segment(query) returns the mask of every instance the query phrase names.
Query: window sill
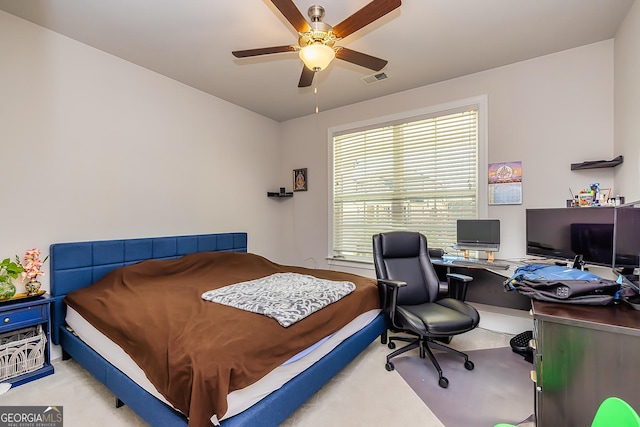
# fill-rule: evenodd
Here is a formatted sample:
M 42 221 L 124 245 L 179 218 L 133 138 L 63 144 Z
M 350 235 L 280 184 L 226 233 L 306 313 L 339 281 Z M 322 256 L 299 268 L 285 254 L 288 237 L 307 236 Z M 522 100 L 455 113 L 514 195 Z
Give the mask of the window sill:
M 355 269 L 360 269 L 370 271 L 374 271 L 375 269 L 373 263 L 374 262 L 364 261 L 349 260 L 342 258 L 337 258 L 327 257 L 326 259 L 328 264 L 331 266 L 352 268 Z

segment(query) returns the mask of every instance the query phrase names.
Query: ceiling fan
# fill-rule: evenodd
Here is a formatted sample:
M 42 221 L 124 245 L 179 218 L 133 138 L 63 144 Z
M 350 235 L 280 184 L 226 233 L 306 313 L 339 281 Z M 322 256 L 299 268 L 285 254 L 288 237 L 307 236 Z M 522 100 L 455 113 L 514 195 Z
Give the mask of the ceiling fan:
M 297 51 L 304 64 L 298 87 L 306 87 L 311 86 L 315 73 L 324 69 L 336 58 L 377 71 L 381 70 L 387 64 L 386 60 L 378 58 L 340 46 L 335 43 L 392 11 L 401 5 L 401 0 L 374 0 L 338 24 L 333 27 L 322 21 L 325 14 L 324 7 L 317 5 L 312 6 L 308 9 L 309 23 L 304 17 L 292 0 L 270 0 L 283 15 L 299 33 L 298 44 L 236 51 L 231 52 L 235 57 L 241 58 L 278 53 Z

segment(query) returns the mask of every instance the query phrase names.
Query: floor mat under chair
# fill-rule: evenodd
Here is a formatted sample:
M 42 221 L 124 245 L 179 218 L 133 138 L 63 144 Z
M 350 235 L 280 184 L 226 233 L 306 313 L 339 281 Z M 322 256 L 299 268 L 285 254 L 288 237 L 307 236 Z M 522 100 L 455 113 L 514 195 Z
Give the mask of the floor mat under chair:
M 439 386 L 437 372 L 428 358 L 420 359 L 417 355 L 417 351 L 392 359 L 395 369 L 446 427 L 491 427 L 498 423 L 506 423 L 517 424 L 530 417 L 534 410 L 534 384 L 529 377 L 533 366 L 509 348 L 499 348 L 468 351 L 469 359 L 475 364 L 475 370 L 467 371 L 464 367 L 464 359 L 456 355 L 434 351 L 446 377 L 449 381 L 449 386 L 446 390 Z

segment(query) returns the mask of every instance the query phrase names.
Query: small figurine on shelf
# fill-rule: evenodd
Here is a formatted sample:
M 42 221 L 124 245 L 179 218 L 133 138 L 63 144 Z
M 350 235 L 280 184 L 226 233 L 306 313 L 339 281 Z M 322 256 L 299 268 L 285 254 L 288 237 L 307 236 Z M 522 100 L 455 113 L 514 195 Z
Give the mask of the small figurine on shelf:
M 599 205 L 600 195 L 600 183 L 594 183 L 590 185 L 590 190 L 593 198 L 592 199 L 592 205 L 597 206 Z
M 41 284 L 37 279 L 40 276 L 45 274 L 42 270 L 42 266 L 48 258 L 48 256 L 43 259 L 45 260 L 40 260 L 40 250 L 36 248 L 25 251 L 24 261 L 22 264 L 17 255 L 16 257 L 16 261 L 23 269 L 21 275 L 23 279 L 27 279 L 28 281 L 25 285 L 28 296 L 38 295 Z

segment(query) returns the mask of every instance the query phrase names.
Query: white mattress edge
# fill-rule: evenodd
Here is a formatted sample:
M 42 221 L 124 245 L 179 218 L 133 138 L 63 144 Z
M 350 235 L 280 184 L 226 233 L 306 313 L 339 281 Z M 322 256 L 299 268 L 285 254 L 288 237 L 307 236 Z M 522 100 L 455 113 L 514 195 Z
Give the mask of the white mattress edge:
M 280 387 L 330 352 L 343 341 L 370 323 L 382 310 L 376 309 L 361 314 L 341 329 L 335 333 L 303 357 L 277 368 L 255 383 L 243 389 L 234 391 L 227 396 L 228 410 L 222 419 L 229 418 L 245 410 Z M 161 393 L 159 393 L 140 368 L 125 351 L 95 328 L 76 311 L 71 307 L 67 307 L 66 322 L 79 337 L 83 341 L 110 363 L 116 367 L 145 390 L 168 405 L 172 406 Z

